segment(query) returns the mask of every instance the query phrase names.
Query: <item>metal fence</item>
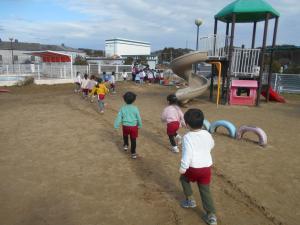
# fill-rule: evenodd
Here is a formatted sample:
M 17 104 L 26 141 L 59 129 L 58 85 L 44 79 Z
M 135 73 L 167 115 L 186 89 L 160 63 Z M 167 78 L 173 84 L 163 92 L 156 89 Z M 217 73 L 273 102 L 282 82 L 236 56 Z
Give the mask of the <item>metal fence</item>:
M 0 76 L 1 80 L 5 80 L 5 78 L 10 79 L 27 76 L 33 76 L 36 80 L 43 79 L 73 79 L 79 71 L 81 74 L 98 75 L 105 71 L 109 74 L 115 71 L 117 80 L 121 80 L 121 72 L 125 71 L 129 77 L 131 73 L 131 65 L 100 65 L 96 64 L 84 65 L 72 65 L 69 63 L 43 63 L 41 64 L 22 64 L 6 65 L 0 66 Z
M 229 36 L 223 35 L 210 35 L 212 36 L 201 37 L 199 41 L 199 51 L 207 52 L 208 53 L 208 57 L 219 58 L 227 57 L 228 51 L 228 45 L 230 38 Z
M 300 74 L 279 74 L 275 73 L 277 74 L 272 74 L 272 81 L 271 85 L 276 92 L 281 93 L 300 93 Z
M 246 76 L 251 77 L 258 76 L 259 74 L 259 65 L 260 49 L 237 48 L 234 48 L 233 52 L 231 68 L 232 74 L 235 76 Z

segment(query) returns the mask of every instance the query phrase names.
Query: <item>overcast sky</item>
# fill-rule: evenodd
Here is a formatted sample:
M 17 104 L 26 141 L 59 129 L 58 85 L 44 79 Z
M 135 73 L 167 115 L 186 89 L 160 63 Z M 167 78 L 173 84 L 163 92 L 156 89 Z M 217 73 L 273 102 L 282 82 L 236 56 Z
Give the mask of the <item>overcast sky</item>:
M 194 49 L 196 40 L 196 27 L 194 23 L 195 18 L 202 18 L 204 23 L 200 28 L 200 36 L 205 36 L 213 33 L 214 15 L 232 1 L 228 0 L 147 0 L 0 0 L 0 38 L 7 41 L 9 37 L 14 37 L 23 42 L 37 42 L 47 44 L 59 44 L 63 43 L 68 46 L 98 49 L 104 49 L 104 43 L 106 39 L 118 37 L 123 38 L 150 42 L 152 51 L 168 47 L 184 48 L 188 47 Z M 281 14 L 278 33 L 277 43 L 300 45 L 300 5 L 298 0 L 267 0 Z M 236 45 L 249 44 L 251 38 L 252 24 L 238 24 L 236 30 Z M 262 27 L 263 23 L 260 23 L 257 35 L 257 45 L 261 45 Z M 273 27 L 273 22 L 270 23 L 268 44 L 271 44 L 271 39 Z M 219 23 L 220 32 L 224 32 L 225 24 Z

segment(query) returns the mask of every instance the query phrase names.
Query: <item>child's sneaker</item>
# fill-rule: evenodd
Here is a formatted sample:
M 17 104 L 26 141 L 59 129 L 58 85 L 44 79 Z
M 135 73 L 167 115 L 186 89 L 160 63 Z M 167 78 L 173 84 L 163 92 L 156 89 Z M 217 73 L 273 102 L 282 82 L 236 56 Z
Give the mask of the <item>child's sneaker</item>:
M 137 154 L 131 154 L 131 157 L 132 159 L 136 159 L 137 158 Z
M 215 214 L 211 213 L 212 214 L 207 214 L 203 216 L 203 220 L 209 225 L 217 225 L 217 218 Z
M 127 151 L 128 150 L 128 146 L 126 145 L 124 145 L 123 148 L 124 151 Z
M 182 138 L 178 133 L 175 138 L 175 139 L 177 143 L 177 145 L 181 145 L 182 141 Z
M 178 146 L 172 146 L 172 149 L 171 149 L 173 153 L 179 153 L 179 149 Z
M 186 200 L 181 201 L 181 207 L 186 208 L 195 208 L 197 206 L 195 200 L 190 200 L 186 199 Z

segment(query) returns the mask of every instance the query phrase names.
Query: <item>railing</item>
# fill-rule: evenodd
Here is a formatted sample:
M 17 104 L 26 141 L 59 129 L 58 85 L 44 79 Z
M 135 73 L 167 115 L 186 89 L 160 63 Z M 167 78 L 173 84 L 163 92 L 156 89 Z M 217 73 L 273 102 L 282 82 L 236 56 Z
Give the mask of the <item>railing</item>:
M 279 93 L 300 93 L 300 74 L 282 74 L 274 73 L 273 75 L 272 73 L 271 85 L 274 90 Z M 263 84 L 267 84 L 267 80 L 268 74 L 264 73 L 263 76 Z
M 256 49 L 238 48 L 234 48 L 232 58 L 231 70 L 233 75 L 236 76 L 243 76 L 254 77 L 259 75 L 259 65 L 260 49 Z
M 122 80 L 121 76 L 121 72 L 126 71 L 129 77 L 131 73 L 131 65 L 100 65 L 96 64 L 84 65 L 72 65 L 69 63 L 43 63 L 41 64 L 26 64 L 4 65 L 0 66 L 0 76 L 1 80 L 9 79 L 15 79 L 17 80 L 25 76 L 33 76 L 36 80 L 43 79 L 73 79 L 79 71 L 82 75 L 86 73 L 89 75 L 99 75 L 103 72 L 111 73 L 115 71 L 117 80 Z
M 210 35 L 212 36 L 201 37 L 199 41 L 199 51 L 203 51 L 208 53 L 208 57 L 219 58 L 227 57 L 228 53 L 228 49 L 230 37 L 225 35 Z

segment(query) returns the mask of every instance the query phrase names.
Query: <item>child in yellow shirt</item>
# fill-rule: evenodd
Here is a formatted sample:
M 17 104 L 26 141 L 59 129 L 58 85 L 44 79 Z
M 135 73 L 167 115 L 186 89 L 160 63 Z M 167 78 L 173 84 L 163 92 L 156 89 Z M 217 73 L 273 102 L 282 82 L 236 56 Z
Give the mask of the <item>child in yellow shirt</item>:
M 98 101 L 98 102 L 100 113 L 104 113 L 104 99 L 106 95 L 109 91 L 109 90 L 103 82 L 103 80 L 101 79 L 99 79 L 99 82 L 92 91 L 92 93 L 97 95 Z

